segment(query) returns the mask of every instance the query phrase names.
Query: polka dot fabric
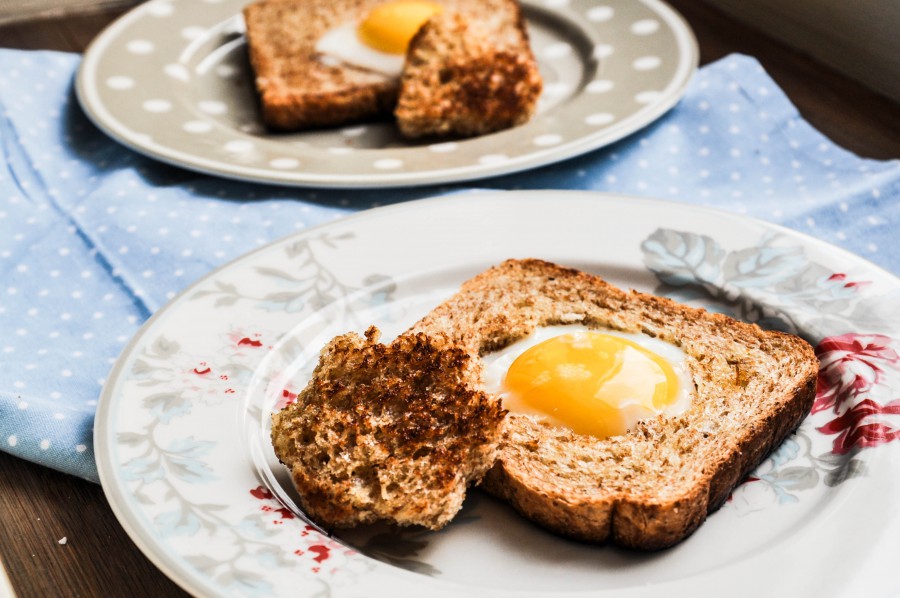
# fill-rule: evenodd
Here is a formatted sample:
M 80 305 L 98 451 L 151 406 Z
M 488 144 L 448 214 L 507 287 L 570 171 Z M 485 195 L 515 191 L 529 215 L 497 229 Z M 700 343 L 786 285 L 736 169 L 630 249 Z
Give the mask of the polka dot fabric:
M 370 207 L 471 188 L 475 185 L 368 191 L 303 190 L 242 183 L 195 174 L 150 160 L 113 142 L 87 122 L 74 97 L 71 84 L 80 59 L 76 55 L 2 50 L 0 54 L 0 152 L 0 375 L 0 447 L 12 454 L 96 481 L 91 434 L 97 398 L 116 356 L 147 317 L 196 278 L 243 253 L 291 232 Z M 608 148 L 538 170 L 477 182 L 479 189 L 553 188 L 588 189 L 672 199 L 689 204 L 717 207 L 779 223 L 848 249 L 896 273 L 900 268 L 900 246 L 895 242 L 900 220 L 900 161 L 866 161 L 839 148 L 808 125 L 754 59 L 732 55 L 700 70 L 681 103 L 656 123 Z

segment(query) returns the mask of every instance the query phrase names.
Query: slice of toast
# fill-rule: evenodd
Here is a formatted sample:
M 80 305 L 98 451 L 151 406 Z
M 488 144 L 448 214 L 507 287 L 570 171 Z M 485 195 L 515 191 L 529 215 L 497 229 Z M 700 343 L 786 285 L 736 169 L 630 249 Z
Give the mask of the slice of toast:
M 496 400 L 472 384 L 480 378 L 481 362 L 458 348 L 446 344 L 440 336 L 402 335 L 388 345 L 378 343 L 379 332 L 372 326 L 364 339 L 352 333 L 336 337 L 323 350 L 310 382 L 298 395 L 297 402 L 272 415 L 272 438 L 276 456 L 289 467 L 305 513 L 325 527 L 336 528 L 382 520 L 437 529 L 448 523 L 461 507 L 467 486 L 477 482 L 494 463 L 504 411 Z
M 675 344 L 685 352 L 695 388 L 690 408 L 682 415 L 641 421 L 628 433 L 600 440 L 551 425 L 534 416 L 510 413 L 505 420 L 498 460 L 482 484 L 488 491 L 509 501 L 522 515 L 559 534 L 586 541 L 607 542 L 648 551 L 671 546 L 689 535 L 719 506 L 747 473 L 790 434 L 807 414 L 814 398 L 818 363 L 810 346 L 801 339 L 643 293 L 623 291 L 592 275 L 539 260 L 510 260 L 465 282 L 458 293 L 424 317 L 406 333 L 444 336 L 472 355 L 486 354 L 527 336 L 538 326 L 576 324 L 641 333 Z
M 383 75 L 342 63 L 338 64 L 320 59 L 315 48 L 317 42 L 324 33 L 345 23 L 358 20 L 383 0 L 259 0 L 246 6 L 243 11 L 250 62 L 254 72 L 263 120 L 268 128 L 283 131 L 336 126 L 390 114 L 396 102 L 399 83 Z
M 368 120 L 390 117 L 397 106 L 401 81 L 319 55 L 315 46 L 324 33 L 347 23 L 356 23 L 385 0 L 257 0 L 243 9 L 250 63 L 253 69 L 264 122 L 269 129 L 286 131 L 337 126 Z M 427 88 L 435 82 L 433 68 L 440 59 L 433 53 L 446 35 L 467 34 L 465 28 L 448 29 L 443 25 L 436 25 L 430 34 L 419 40 L 418 65 L 410 74 L 403 75 L 405 96 L 399 116 L 405 122 L 400 131 L 413 136 L 437 133 L 441 130 L 482 131 L 518 123 L 533 112 L 531 96 L 540 92 L 540 83 L 517 0 L 428 0 L 443 6 L 443 16 L 465 12 L 467 21 L 479 24 L 472 31 L 473 41 L 464 45 L 469 51 L 445 48 L 454 52 L 447 65 L 459 84 L 441 86 L 433 92 L 437 98 L 455 90 L 462 95 L 451 108 L 465 110 L 465 120 L 445 111 L 433 111 L 426 103 L 433 99 Z M 481 102 L 491 113 L 474 126 L 470 123 Z M 501 48 L 492 50 L 485 47 L 485 28 L 490 29 L 490 37 L 498 40 Z M 438 122 L 426 124 L 425 119 L 454 119 L 449 127 Z M 493 75 L 476 77 L 475 72 L 483 68 Z M 512 77 L 524 76 L 522 83 L 512 83 Z
M 533 116 L 542 88 L 542 79 L 530 47 L 521 13 L 515 5 L 515 11 L 495 13 L 489 18 L 469 12 L 446 12 L 432 17 L 419 31 L 410 43 L 401 82 L 397 106 L 394 112 L 401 133 L 408 138 L 431 136 L 470 136 L 486 134 L 524 123 Z

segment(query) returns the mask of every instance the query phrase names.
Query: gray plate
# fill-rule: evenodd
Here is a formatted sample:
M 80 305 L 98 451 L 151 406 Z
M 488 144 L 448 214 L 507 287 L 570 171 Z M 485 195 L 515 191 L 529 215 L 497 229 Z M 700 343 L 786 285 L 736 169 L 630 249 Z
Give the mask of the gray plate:
M 247 56 L 240 9 L 246 0 L 151 0 L 123 16 L 102 33 L 87 50 L 77 78 L 77 96 L 90 118 L 113 138 L 141 153 L 185 168 L 236 179 L 299 186 L 358 188 L 417 185 L 470 180 L 542 166 L 607 145 L 655 120 L 679 100 L 698 63 L 697 44 L 688 26 L 669 6 L 657 0 L 523 0 L 532 44 L 546 84 L 537 115 L 528 123 L 502 132 L 454 142 L 413 144 L 402 139 L 391 122 L 296 134 L 268 134 L 261 124 Z

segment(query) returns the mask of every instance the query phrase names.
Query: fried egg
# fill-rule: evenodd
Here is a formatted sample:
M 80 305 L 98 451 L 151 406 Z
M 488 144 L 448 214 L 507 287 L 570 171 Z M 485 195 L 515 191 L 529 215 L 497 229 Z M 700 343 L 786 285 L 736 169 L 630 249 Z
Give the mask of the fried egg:
M 674 416 L 683 413 L 690 405 L 693 386 L 686 363 L 686 354 L 675 345 L 650 336 L 573 325 L 537 328 L 532 335 L 484 357 L 484 379 L 486 390 L 500 395 L 504 407 L 511 412 L 535 415 L 551 424 L 568 428 L 577 433 L 603 438 L 624 433 L 641 420 L 661 415 Z
M 379 73 L 390 78 L 398 78 L 402 72 L 406 51 L 411 39 L 427 20 L 442 9 L 441 5 L 419 0 L 396 0 L 375 6 L 360 22 L 349 22 L 327 31 L 317 42 L 315 48 L 324 62 L 334 64 L 344 63 Z

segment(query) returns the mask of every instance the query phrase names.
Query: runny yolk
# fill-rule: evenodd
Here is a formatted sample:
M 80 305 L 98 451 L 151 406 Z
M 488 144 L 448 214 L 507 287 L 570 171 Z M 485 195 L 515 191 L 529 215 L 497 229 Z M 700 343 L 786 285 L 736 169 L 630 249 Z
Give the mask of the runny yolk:
M 623 433 L 637 420 L 657 415 L 678 398 L 678 378 L 670 363 L 655 353 L 625 338 L 598 332 L 576 332 L 553 337 L 526 350 L 509 367 L 503 384 L 508 394 L 505 401 L 510 410 L 543 414 L 578 433 L 602 438 Z
M 360 39 L 365 45 L 382 52 L 393 54 L 405 54 L 411 39 L 428 19 L 442 10 L 442 6 L 429 2 L 410 0 L 398 0 L 379 5 L 372 9 L 359 26 L 357 32 Z

